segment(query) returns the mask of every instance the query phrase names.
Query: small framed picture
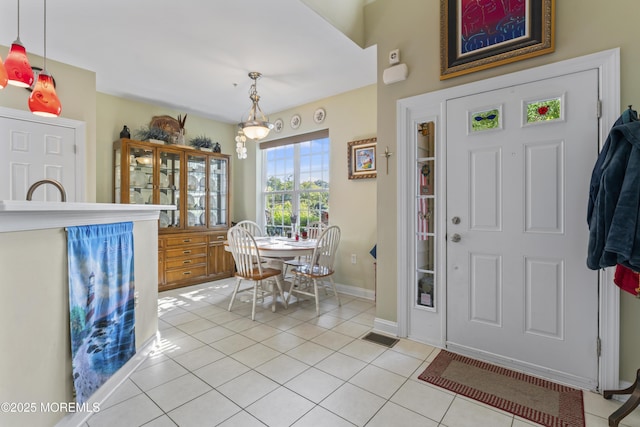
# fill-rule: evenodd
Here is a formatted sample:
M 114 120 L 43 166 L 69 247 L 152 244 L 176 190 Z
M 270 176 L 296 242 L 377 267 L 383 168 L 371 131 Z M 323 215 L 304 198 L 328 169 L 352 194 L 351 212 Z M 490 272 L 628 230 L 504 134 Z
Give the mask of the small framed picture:
M 355 179 L 374 178 L 377 176 L 376 155 L 377 139 L 375 138 L 348 142 L 348 157 L 349 179 Z

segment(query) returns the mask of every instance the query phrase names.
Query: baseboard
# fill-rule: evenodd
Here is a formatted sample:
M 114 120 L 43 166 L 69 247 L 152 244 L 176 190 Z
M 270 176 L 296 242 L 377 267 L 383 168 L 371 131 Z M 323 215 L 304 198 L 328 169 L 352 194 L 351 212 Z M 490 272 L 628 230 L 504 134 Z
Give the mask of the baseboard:
M 347 285 L 340 284 L 336 283 L 336 287 L 339 293 L 352 296 L 369 300 L 375 300 L 375 291 L 358 287 Z
M 147 358 L 158 342 L 159 333 L 156 336 L 149 338 L 129 361 L 123 366 L 96 391 L 84 405 L 83 407 L 89 408 L 100 407 L 116 390 L 119 386 L 123 384 L 128 378 Z M 87 421 L 94 413 L 90 411 L 70 413 L 57 423 L 55 427 L 78 427 Z
M 398 329 L 397 322 L 392 322 L 384 319 L 376 318 L 374 320 L 374 326 L 373 330 L 376 332 L 381 332 L 387 334 L 387 335 L 398 336 Z

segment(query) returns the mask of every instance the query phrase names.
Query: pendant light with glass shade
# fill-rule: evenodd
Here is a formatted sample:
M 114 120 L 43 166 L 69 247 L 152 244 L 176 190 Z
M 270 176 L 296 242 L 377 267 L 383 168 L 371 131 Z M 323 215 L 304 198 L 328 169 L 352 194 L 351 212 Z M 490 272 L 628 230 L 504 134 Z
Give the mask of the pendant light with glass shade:
M 249 111 L 247 118 L 238 125 L 245 137 L 254 140 L 260 140 L 267 136 L 274 125 L 268 121 L 258 104 L 260 98 L 256 90 L 257 79 L 261 77 L 261 73 L 257 72 L 251 72 L 247 75 L 254 81 L 251 86 L 250 91 L 250 100 L 252 101 L 252 105 Z
M 17 3 L 17 24 L 18 34 L 16 39 L 12 44 L 8 55 L 4 63 L 5 70 L 8 76 L 8 83 L 15 86 L 22 87 L 29 87 L 33 84 L 34 78 L 34 74 L 27 57 L 25 48 L 20 39 L 20 1 L 18 0 Z
M 34 114 L 46 117 L 56 117 L 60 115 L 61 111 L 61 104 L 56 92 L 53 79 L 46 69 L 46 0 L 44 0 L 44 44 L 43 67 L 42 71 L 38 74 L 38 79 L 28 101 L 29 107 Z
M 8 83 L 8 76 L 5 68 L 3 64 L 1 56 L 0 57 L 0 89 L 3 89 Z

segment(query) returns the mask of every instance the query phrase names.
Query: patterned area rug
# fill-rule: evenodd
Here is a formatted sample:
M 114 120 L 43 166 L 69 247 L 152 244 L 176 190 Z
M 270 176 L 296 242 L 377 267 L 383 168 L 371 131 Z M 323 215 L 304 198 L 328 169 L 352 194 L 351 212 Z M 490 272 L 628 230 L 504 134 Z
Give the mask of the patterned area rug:
M 542 425 L 553 427 L 584 427 L 585 423 L 582 391 L 524 374 L 442 350 L 434 360 L 418 378 L 454 392 L 514 414 Z

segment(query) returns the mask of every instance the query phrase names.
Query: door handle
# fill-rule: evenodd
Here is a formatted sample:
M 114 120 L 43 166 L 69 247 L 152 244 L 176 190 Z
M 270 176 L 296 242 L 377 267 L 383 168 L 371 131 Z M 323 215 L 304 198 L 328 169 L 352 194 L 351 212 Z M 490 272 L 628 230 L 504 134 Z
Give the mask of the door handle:
M 461 236 L 457 233 L 456 233 L 451 236 L 451 241 L 453 242 L 457 242 L 461 241 Z

